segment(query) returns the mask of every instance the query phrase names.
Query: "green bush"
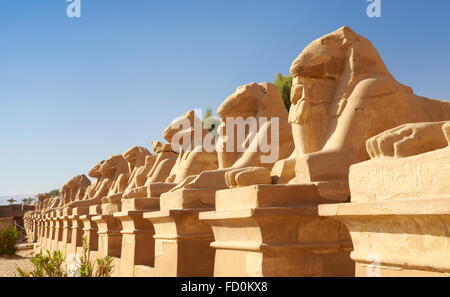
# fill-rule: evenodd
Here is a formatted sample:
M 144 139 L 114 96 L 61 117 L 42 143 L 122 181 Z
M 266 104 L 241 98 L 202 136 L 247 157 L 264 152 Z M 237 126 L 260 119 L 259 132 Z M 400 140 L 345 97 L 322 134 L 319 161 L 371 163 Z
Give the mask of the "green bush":
M 14 255 L 16 251 L 17 251 L 16 246 L 17 243 L 20 238 L 20 234 L 18 230 L 14 227 L 4 227 L 4 228 L 0 230 L 0 255 Z
M 66 259 L 61 252 L 56 251 L 51 254 L 48 250 L 45 255 L 40 254 L 32 258 L 30 262 L 34 265 L 34 270 L 29 272 L 23 270 L 19 267 L 16 268 L 18 277 L 63 277 L 73 276 L 74 271 L 69 271 L 69 275 L 68 274 L 67 267 L 64 269 Z M 90 260 L 87 238 L 83 237 L 83 254 L 80 258 L 80 260 L 75 263 L 77 270 L 76 276 L 85 277 L 110 277 L 113 271 L 113 259 L 109 257 L 98 259 L 94 262 Z
M 48 250 L 46 255 L 40 254 L 34 257 L 30 260 L 34 267 L 34 271 L 28 272 L 23 270 L 19 267 L 16 268 L 19 276 L 24 277 L 65 277 L 66 273 L 62 269 L 65 258 L 60 251 L 56 251 L 51 254 Z
M 110 277 L 112 273 L 113 269 L 113 263 L 112 265 L 113 259 L 110 257 L 106 257 L 98 259 L 94 262 L 90 262 L 89 247 L 89 243 L 86 237 L 83 237 L 83 255 L 81 256 L 79 265 L 80 267 L 80 277 Z

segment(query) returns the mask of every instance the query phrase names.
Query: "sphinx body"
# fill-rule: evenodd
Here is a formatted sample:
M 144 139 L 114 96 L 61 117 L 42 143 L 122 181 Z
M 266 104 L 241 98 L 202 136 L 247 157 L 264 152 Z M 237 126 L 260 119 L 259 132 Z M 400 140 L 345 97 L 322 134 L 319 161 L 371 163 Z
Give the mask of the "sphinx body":
M 60 207 L 61 203 L 62 200 L 60 196 L 52 196 L 54 197 L 49 197 L 49 198 L 45 200 L 44 205 L 43 203 L 42 213 L 47 213 Z
M 45 200 L 47 200 L 49 197 L 50 196 L 46 193 L 42 194 L 38 194 L 37 197 L 36 195 L 37 201 L 35 205 L 35 210 L 38 211 L 42 211 L 42 210 L 44 206 Z
M 170 172 L 174 165 L 179 155 L 174 151 L 169 143 L 165 143 L 157 141 L 153 142 L 153 148 L 157 156 L 154 165 L 149 172 L 147 176 L 147 180 L 144 186 L 148 186 L 150 184 L 159 182 L 163 182 L 167 179 L 170 174 Z
M 134 147 L 122 154 L 122 158 L 118 157 L 117 159 L 119 164 L 118 170 L 116 174 L 112 188 L 108 191 L 108 197 L 114 196 L 115 195 L 122 194 L 135 177 L 138 172 L 145 166 L 145 158 L 150 155 L 147 149 L 140 147 Z
M 133 175 L 133 176 L 130 181 L 130 182 L 124 192 L 125 192 L 124 195 L 129 192 L 136 188 L 138 188 L 144 186 L 147 180 L 148 176 L 149 173 L 155 164 L 156 160 L 157 157 L 153 155 L 150 155 L 146 156 L 144 165 L 138 168 Z
M 288 115 L 277 87 L 270 83 L 252 83 L 240 87 L 222 103 L 217 112 L 223 122 L 219 128 L 218 153 L 217 153 L 219 169 L 212 171 L 205 171 L 197 176 L 190 176 L 172 191 L 182 188 L 195 188 L 224 189 L 238 185 L 242 186 L 252 184 L 254 176 L 262 178 L 266 184 L 271 182 L 270 170 L 274 165 L 275 161 L 286 158 L 292 154 L 294 147 L 288 119 Z M 244 141 L 240 143 L 234 120 L 229 122 L 229 119 L 248 121 L 254 119 L 261 124 L 255 133 L 245 133 Z M 277 153 L 274 160 L 270 160 L 272 151 L 264 152 L 260 151 L 260 143 L 265 140 L 267 144 L 276 144 Z M 275 118 L 278 125 L 273 124 Z
M 218 167 L 217 155 L 213 152 L 208 152 L 204 151 L 202 145 L 196 145 L 195 137 L 203 137 L 209 132 L 203 128 L 202 121 L 196 116 L 194 111 L 189 111 L 175 120 L 167 127 L 163 133 L 163 137 L 172 144 L 166 144 L 162 152 L 158 156 L 154 166 L 149 173 L 147 182 L 144 187 L 134 189 L 127 193 L 123 198 L 140 198 L 158 196 L 162 193 L 168 191 L 184 180 L 189 176 L 198 174 L 205 170 L 212 170 Z M 171 168 L 168 171 L 169 164 Z M 176 159 L 172 158 L 176 156 Z
M 109 188 L 106 196 L 102 198 L 102 210 L 103 214 L 111 214 L 120 210 L 119 202 L 122 198 L 124 193 L 128 186 L 133 180 L 137 174 L 145 165 L 145 158 L 150 155 L 147 149 L 140 147 L 135 147 L 125 152 L 123 155 L 116 155 L 110 158 L 111 162 L 105 162 L 101 169 L 107 176 L 111 176 L 107 179 L 112 181 Z
M 389 72 L 375 48 L 369 40 L 357 34 L 348 27 L 344 27 L 315 41 L 294 61 L 291 70 L 294 80 L 290 118 L 296 144 L 297 163 L 296 168 L 296 181 L 347 180 L 350 165 L 370 159 L 365 144 L 367 139 L 391 128 L 408 123 L 444 121 L 450 119 L 450 103 L 426 98 L 414 95 L 412 89 L 397 82 Z
M 352 203 L 410 199 L 430 199 L 447 198 L 450 187 L 448 176 L 448 155 L 450 147 L 450 121 L 406 124 L 383 132 L 367 140 L 367 149 L 371 157 L 370 161 L 360 163 L 351 167 L 350 176 L 350 184 L 352 192 Z
M 85 194 L 82 198 L 72 202 L 66 206 L 70 208 L 81 207 L 88 207 L 92 205 L 101 204 L 101 198 L 107 193 L 106 186 L 108 183 L 108 179 L 102 174 L 101 167 L 105 162 L 104 160 L 99 163 L 95 164 L 88 173 L 89 176 L 94 179 L 94 182 L 86 189 Z
M 61 187 L 59 196 L 51 197 L 47 194 L 42 194 L 38 196 L 39 204 L 39 208 L 42 212 L 47 213 L 54 210 L 61 209 L 67 207 L 71 203 L 79 199 L 85 195 L 86 191 L 91 184 L 90 180 L 84 175 L 77 175 L 68 181 Z
M 90 180 L 84 175 L 77 175 L 71 179 L 65 184 L 62 187 L 60 191 L 61 195 L 61 203 L 60 207 L 64 207 L 77 200 L 79 200 L 85 195 L 86 191 L 91 184 Z
M 430 122 L 405 124 L 395 128 L 386 131 L 369 139 L 366 143 L 368 153 L 372 159 L 387 157 L 400 158 L 404 158 L 443 148 L 447 146 L 449 142 L 450 122 L 442 121 L 444 122 Z
M 189 111 L 172 123 L 164 132 L 165 137 L 171 139 L 176 151 L 178 151 L 178 158 L 165 182 L 169 183 L 178 184 L 190 176 L 198 174 L 206 170 L 213 170 L 218 168 L 217 154 L 214 152 L 206 152 L 201 142 L 196 145 L 196 137 L 203 139 L 209 132 L 205 129 L 203 127 L 202 121 L 196 116 L 194 111 Z
M 124 153 L 124 157 L 127 162 L 129 166 L 130 175 L 127 182 L 128 183 L 127 188 L 131 185 L 133 185 L 140 182 L 142 175 L 142 171 L 146 171 L 150 164 L 152 164 L 153 159 L 150 153 L 146 148 L 142 147 L 134 147 Z
M 172 168 L 177 160 L 178 154 L 173 151 L 171 145 L 158 141 L 154 141 L 152 144 L 153 149 L 156 154 L 156 157 L 151 156 L 146 164 L 148 167 L 143 169 L 140 175 L 142 179 L 141 181 L 136 180 L 136 184 L 130 184 L 125 191 L 123 195 L 123 199 L 142 198 L 148 197 L 148 188 L 150 184 L 164 182 L 169 175 Z
M 370 159 L 366 147 L 366 140 L 386 130 L 409 123 L 446 121 L 450 119 L 450 103 L 426 98 L 415 95 L 412 89 L 397 82 L 389 72 L 377 51 L 370 41 L 346 27 L 320 38 L 309 44 L 291 66 L 291 73 L 294 79 L 291 94 L 292 105 L 289 114 L 289 121 L 292 126 L 292 131 L 295 144 L 295 153 L 288 159 L 279 161 L 274 167 L 271 175 L 280 177 L 278 183 L 290 182 L 294 184 L 308 182 L 333 181 L 348 181 L 349 166 Z M 255 184 L 266 182 L 262 179 L 255 179 Z

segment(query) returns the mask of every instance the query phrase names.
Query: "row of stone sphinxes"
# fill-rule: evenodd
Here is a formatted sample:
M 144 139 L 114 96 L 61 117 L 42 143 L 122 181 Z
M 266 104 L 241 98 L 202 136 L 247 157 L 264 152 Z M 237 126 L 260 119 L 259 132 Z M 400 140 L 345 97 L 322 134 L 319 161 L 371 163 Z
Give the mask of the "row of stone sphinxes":
M 94 166 L 89 173 L 94 182 L 82 175 L 72 179 L 62 187 L 60 197 L 39 196 L 36 211 L 27 213 L 25 220 L 29 238 L 36 243 L 37 252 L 45 250 L 62 250 L 66 255 L 80 253 L 82 235 L 88 238 L 92 257 L 110 256 L 115 258 L 115 274 L 123 276 L 344 276 L 365 275 L 374 269 L 382 275 L 423 274 L 445 274 L 450 272 L 448 228 L 450 204 L 442 196 L 449 192 L 448 136 L 450 115 L 450 103 L 416 96 L 411 89 L 397 82 L 389 72 L 374 46 L 347 26 L 311 42 L 292 64 L 293 86 L 291 96 L 292 105 L 289 114 L 285 109 L 278 89 L 270 83 L 250 84 L 238 88 L 217 110 L 223 125 L 226 117 L 273 117 L 279 119 L 279 157 L 277 162 L 263 163 L 260 159 L 267 153 L 243 152 L 212 152 L 174 150 L 169 144 L 176 133 L 194 134 L 195 130 L 179 131 L 172 123 L 163 133 L 168 143 L 153 142 L 154 156 L 143 147 L 135 147 L 121 155 L 116 155 Z M 187 119 L 196 127 L 197 118 L 193 112 L 187 112 L 179 120 Z M 270 120 L 257 133 L 268 133 L 273 124 Z

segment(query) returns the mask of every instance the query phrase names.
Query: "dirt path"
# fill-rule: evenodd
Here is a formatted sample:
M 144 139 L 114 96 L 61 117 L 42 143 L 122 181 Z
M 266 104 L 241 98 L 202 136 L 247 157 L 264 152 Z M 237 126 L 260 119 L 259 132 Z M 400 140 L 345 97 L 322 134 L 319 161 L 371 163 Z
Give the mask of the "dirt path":
M 32 250 L 24 250 L 22 251 L 18 251 L 15 256 L 0 256 L 0 277 L 14 277 L 16 272 L 16 265 L 27 271 L 32 270 L 32 265 L 29 260 L 32 255 Z

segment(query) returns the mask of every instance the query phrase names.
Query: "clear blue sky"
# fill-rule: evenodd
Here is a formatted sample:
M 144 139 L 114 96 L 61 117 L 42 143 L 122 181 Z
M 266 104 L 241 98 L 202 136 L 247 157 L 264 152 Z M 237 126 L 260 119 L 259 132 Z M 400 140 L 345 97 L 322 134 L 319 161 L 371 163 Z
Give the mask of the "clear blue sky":
M 149 146 L 150 142 L 161 138 L 161 132 L 172 119 L 187 110 L 197 108 L 216 108 L 237 86 L 251 82 L 273 81 L 277 72 L 288 73 L 291 62 L 309 42 L 344 25 L 349 25 L 357 32 L 367 37 L 375 44 L 394 76 L 401 82 L 413 87 L 417 94 L 440 99 L 450 99 L 450 0 L 382 0 L 382 19 L 367 18 L 365 0 L 229 0 L 225 1 L 213 0 L 82 0 L 82 19 L 69 19 L 64 12 L 68 3 L 64 0 L 0 0 L 0 195 L 44 192 L 59 187 L 70 177 L 87 171 L 94 163 L 136 145 Z

